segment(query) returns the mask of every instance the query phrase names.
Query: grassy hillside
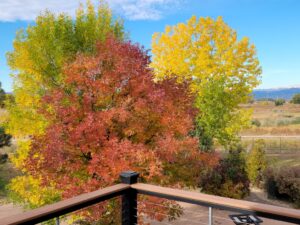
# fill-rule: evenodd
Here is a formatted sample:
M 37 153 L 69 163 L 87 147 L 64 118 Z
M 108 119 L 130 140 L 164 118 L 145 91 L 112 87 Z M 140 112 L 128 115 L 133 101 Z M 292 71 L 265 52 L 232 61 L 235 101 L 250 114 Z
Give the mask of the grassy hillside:
M 260 102 L 256 102 L 252 104 L 245 105 L 242 107 L 253 109 L 253 126 L 249 129 L 244 130 L 241 135 L 275 135 L 279 136 L 296 135 L 300 135 L 300 105 L 296 104 L 285 103 L 284 105 L 279 106 L 275 106 L 274 102 L 266 101 L 262 101 Z M 258 123 L 261 125 L 256 125 L 258 120 Z

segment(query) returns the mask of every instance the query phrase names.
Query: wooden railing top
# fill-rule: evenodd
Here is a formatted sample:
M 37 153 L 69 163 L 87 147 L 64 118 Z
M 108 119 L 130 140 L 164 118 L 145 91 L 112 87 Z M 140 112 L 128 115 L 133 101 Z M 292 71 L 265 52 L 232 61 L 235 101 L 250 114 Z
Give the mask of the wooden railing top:
M 84 194 L 46 206 L 29 211 L 15 216 L 2 219 L 0 223 L 3 225 L 12 225 L 29 224 L 31 225 L 37 223 L 71 212 L 78 210 L 83 208 L 120 195 L 126 190 L 130 189 L 130 184 L 118 184 L 113 186 L 92 192 Z
M 283 218 L 293 222 L 298 221 L 298 224 L 300 224 L 300 210 L 281 207 L 253 202 L 222 197 L 194 192 L 175 189 L 169 188 L 146 184 L 141 183 L 137 183 L 130 186 L 138 192 L 138 193 L 160 197 L 199 205 L 210 206 L 221 209 L 225 209 L 237 211 L 242 211 L 253 212 L 258 215 L 273 219 L 279 219 Z
M 216 208 L 220 209 L 224 209 L 232 211 L 246 212 L 271 219 L 300 224 L 300 210 L 293 209 L 246 201 L 227 198 L 195 192 L 181 190 L 175 189 L 140 183 L 131 183 L 136 181 L 136 174 L 132 174 L 135 176 L 134 179 L 129 177 L 127 181 L 125 176 L 122 184 L 118 184 L 113 186 L 89 193 L 83 194 L 73 198 L 62 201 L 30 211 L 12 217 L 1 219 L 0 223 L 3 225 L 17 225 L 34 224 L 66 214 L 101 202 L 120 195 L 128 195 L 127 198 L 132 198 L 134 191 L 134 195 L 141 194 L 149 195 L 179 201 Z M 136 198 L 132 201 L 136 203 Z M 122 212 L 127 212 L 126 210 L 122 210 Z M 128 208 L 128 204 L 124 204 Z M 133 210 L 136 210 L 136 205 Z

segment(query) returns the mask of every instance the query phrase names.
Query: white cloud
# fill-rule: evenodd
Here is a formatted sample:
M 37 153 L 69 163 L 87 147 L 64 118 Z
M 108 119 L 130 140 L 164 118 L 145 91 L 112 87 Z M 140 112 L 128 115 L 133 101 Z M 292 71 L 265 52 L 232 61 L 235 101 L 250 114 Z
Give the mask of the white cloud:
M 109 1 L 112 8 L 117 10 L 121 12 L 126 18 L 133 20 L 144 20 L 142 19 L 151 20 L 157 20 L 162 18 L 169 10 L 171 11 L 177 8 L 179 4 L 179 0 L 112 0 L 114 1 Z
M 60 12 L 65 12 L 71 15 L 73 15 L 79 4 L 79 1 L 69 0 L 4 0 L 0 0 L 0 21 L 6 21 L 25 20 L 29 21 L 35 19 L 38 14 L 46 9 L 59 13 Z M 170 12 L 171 9 L 175 10 L 179 4 L 179 0 L 110 0 L 107 1 L 114 11 L 123 16 L 127 19 L 132 20 L 157 20 L 162 18 L 165 14 Z M 81 0 L 81 2 L 85 2 L 85 0 Z M 96 0 L 92 1 L 95 2 L 99 2 Z

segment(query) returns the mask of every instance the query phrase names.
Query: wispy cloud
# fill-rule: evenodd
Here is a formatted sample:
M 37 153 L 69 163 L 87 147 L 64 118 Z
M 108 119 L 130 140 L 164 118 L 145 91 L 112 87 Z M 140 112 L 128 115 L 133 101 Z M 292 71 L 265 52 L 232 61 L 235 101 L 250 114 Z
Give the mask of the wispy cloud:
M 133 20 L 157 20 L 163 18 L 165 14 L 166 14 L 170 11 L 178 9 L 177 8 L 180 4 L 178 0 L 112 0 L 114 1 L 110 1 L 112 8 L 117 9 L 127 18 Z
M 79 1 L 69 0 L 2 0 L 0 2 L 0 21 L 8 21 L 25 20 L 27 21 L 34 20 L 37 15 L 42 11 L 48 9 L 52 11 L 57 13 L 61 12 L 65 12 L 71 15 L 74 15 L 74 13 L 79 4 Z M 115 11 L 127 19 L 132 20 L 157 20 L 163 18 L 165 14 L 169 13 L 171 9 L 176 10 L 180 4 L 180 0 L 109 0 L 109 4 L 113 9 Z M 96 0 L 92 1 L 95 2 L 99 2 Z

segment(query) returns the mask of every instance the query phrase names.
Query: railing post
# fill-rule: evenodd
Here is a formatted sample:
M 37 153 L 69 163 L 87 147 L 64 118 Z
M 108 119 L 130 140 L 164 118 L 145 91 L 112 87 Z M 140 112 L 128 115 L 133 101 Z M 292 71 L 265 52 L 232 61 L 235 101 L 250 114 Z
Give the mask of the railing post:
M 137 194 L 136 190 L 132 189 L 129 189 L 122 197 L 122 225 L 136 225 L 137 223 Z M 137 181 L 139 174 L 135 172 L 131 171 L 125 171 L 120 174 L 120 178 L 122 183 L 128 184 L 132 184 L 137 183 Z

